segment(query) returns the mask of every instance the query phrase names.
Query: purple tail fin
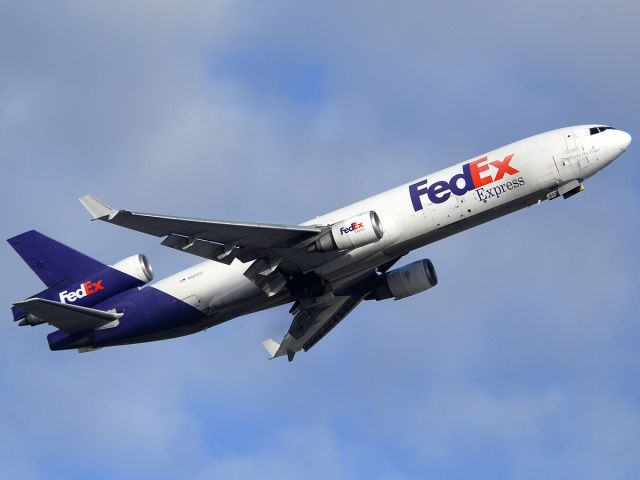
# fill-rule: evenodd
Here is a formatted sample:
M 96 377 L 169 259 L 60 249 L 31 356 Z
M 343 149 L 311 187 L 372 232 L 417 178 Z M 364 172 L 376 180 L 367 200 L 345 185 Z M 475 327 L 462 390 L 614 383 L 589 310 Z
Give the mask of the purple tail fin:
M 74 282 L 85 278 L 89 275 L 105 268 L 104 264 L 42 234 L 34 230 L 32 230 L 6 240 L 34 272 L 48 287 L 67 281 Z

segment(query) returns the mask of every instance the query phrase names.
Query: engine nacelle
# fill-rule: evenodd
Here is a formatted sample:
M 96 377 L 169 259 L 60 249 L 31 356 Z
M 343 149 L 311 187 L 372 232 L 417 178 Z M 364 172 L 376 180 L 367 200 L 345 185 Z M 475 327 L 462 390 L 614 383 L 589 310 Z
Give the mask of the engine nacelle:
M 111 266 L 113 268 L 129 275 L 145 283 L 150 282 L 153 278 L 153 271 L 145 255 L 143 254 L 138 254 L 126 258 L 118 262 Z
M 382 238 L 384 233 L 378 215 L 373 210 L 339 222 L 332 225 L 330 231 L 318 239 L 312 246 L 311 250 L 325 252 L 339 250 L 348 250 L 352 249 L 376 242 Z
M 386 273 L 378 284 L 365 299 L 370 300 L 384 300 L 392 297 L 397 300 L 411 296 L 429 289 L 437 285 L 438 281 L 435 269 L 431 261 L 427 259 L 423 259 L 393 270 Z

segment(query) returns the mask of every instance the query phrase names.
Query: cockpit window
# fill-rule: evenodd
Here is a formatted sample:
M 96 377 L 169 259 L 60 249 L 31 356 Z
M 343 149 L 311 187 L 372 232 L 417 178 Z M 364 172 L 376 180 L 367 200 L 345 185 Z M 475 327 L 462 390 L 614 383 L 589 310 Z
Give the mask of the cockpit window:
M 591 127 L 590 130 L 590 135 L 595 135 L 595 134 L 603 132 L 607 130 L 615 130 L 615 128 L 614 127 L 604 126 L 600 126 L 596 127 Z

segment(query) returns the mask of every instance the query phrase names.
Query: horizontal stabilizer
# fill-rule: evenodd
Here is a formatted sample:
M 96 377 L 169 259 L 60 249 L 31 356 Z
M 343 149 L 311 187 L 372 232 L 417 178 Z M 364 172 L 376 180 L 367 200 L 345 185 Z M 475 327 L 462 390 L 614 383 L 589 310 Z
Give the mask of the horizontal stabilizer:
M 33 298 L 27 300 L 15 303 L 15 306 L 67 333 L 72 334 L 95 329 L 102 327 L 120 318 L 124 314 L 120 313 L 115 313 L 79 306 L 66 304 L 54 301 L 38 298 Z
M 269 354 L 271 358 L 274 358 L 277 352 L 281 345 L 274 340 L 270 338 L 268 339 L 263 341 L 262 344 L 265 349 Z

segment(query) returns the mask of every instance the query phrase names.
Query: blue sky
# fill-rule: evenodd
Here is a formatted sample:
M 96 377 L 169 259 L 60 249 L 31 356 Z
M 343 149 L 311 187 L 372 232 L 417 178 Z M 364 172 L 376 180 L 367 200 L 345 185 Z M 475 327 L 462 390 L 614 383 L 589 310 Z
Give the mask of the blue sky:
M 0 7 L 0 160 L 2 167 L 3 239 L 33 227 L 107 263 L 141 251 L 147 254 L 159 279 L 197 260 L 160 246 L 157 239 L 90 221 L 76 198 L 90 192 L 114 205 L 144 211 L 220 219 L 296 223 L 515 140 L 553 128 L 590 122 L 614 125 L 639 138 L 638 2 L 539 1 L 523 4 L 501 1 L 443 3 L 417 2 L 156 2 L 45 2 L 38 4 L 7 0 Z M 40 290 L 39 281 L 6 244 L 0 251 L 3 267 L 0 294 L 7 315 L 0 325 L 0 477 L 5 478 L 360 478 L 635 479 L 640 475 L 640 371 L 637 346 L 640 341 L 637 238 L 639 233 L 636 145 L 587 184 L 585 192 L 567 201 L 548 202 L 424 248 L 405 259 L 432 258 L 441 281 L 434 290 L 399 302 L 365 303 L 315 348 L 292 362 L 267 360 L 259 342 L 283 334 L 291 321 L 285 307 L 242 318 L 200 334 L 172 341 L 103 350 L 87 355 L 48 351 L 44 328 L 19 328 L 11 322 L 9 304 Z

